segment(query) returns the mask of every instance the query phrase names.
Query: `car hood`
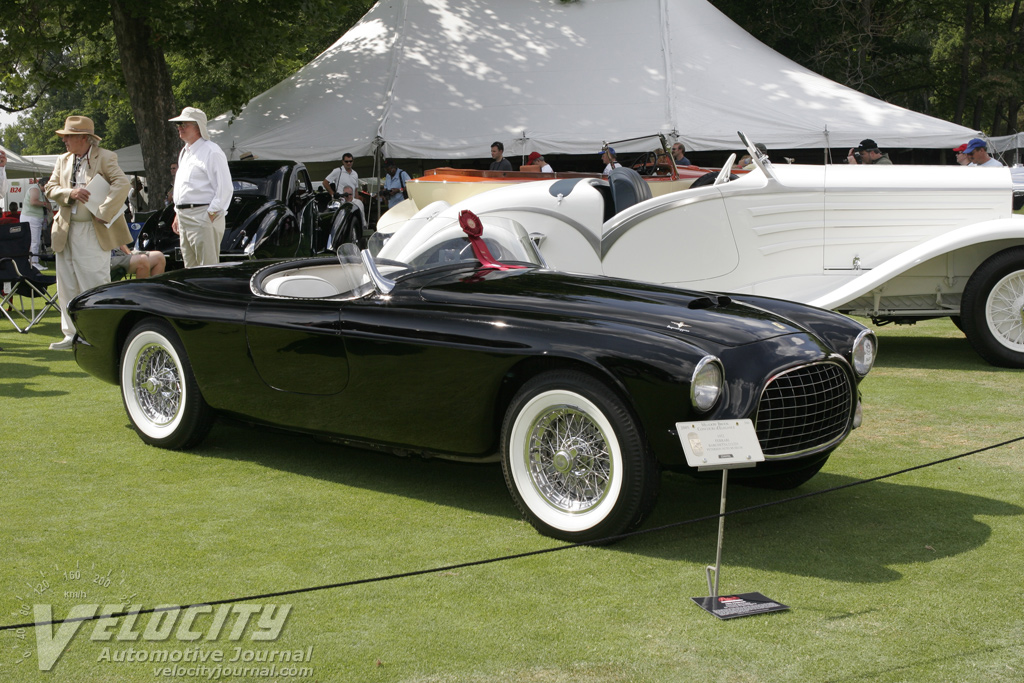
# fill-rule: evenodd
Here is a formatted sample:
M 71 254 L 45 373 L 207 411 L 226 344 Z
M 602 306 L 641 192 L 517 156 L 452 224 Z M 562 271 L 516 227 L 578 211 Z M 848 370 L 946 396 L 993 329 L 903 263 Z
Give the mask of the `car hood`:
M 599 277 L 571 276 L 553 272 L 526 269 L 507 271 L 477 271 L 468 277 L 464 271 L 444 275 L 430 281 L 417 283 L 421 296 L 425 301 L 453 306 L 476 307 L 489 314 L 521 311 L 532 316 L 554 316 L 560 318 L 577 318 L 626 326 L 640 326 L 686 340 L 705 340 L 722 346 L 737 346 L 783 335 L 804 333 L 808 330 L 789 319 L 765 309 L 735 301 L 724 295 L 692 290 L 683 290 L 638 282 Z

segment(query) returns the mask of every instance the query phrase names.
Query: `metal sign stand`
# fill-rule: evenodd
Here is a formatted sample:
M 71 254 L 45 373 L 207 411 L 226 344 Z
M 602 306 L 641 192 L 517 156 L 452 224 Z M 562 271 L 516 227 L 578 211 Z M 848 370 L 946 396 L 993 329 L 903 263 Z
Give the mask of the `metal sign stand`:
M 727 493 L 728 473 L 730 469 L 753 467 L 765 460 L 752 423 L 748 420 L 677 423 L 676 427 L 689 465 L 695 467 L 700 471 L 722 470 L 722 482 L 715 566 L 707 565 L 705 570 L 709 596 L 691 598 L 698 606 L 720 619 L 728 619 L 770 612 L 788 610 L 787 606 L 772 600 L 760 593 L 732 594 L 721 598 L 719 591 Z
M 709 593 L 712 598 L 718 597 L 720 571 L 721 567 L 722 550 L 724 537 L 724 528 L 725 518 L 727 485 L 729 468 L 722 468 L 722 480 L 720 510 L 717 541 L 716 562 L 714 566 L 710 565 L 706 565 L 706 575 Z M 712 573 L 715 578 L 712 583 Z

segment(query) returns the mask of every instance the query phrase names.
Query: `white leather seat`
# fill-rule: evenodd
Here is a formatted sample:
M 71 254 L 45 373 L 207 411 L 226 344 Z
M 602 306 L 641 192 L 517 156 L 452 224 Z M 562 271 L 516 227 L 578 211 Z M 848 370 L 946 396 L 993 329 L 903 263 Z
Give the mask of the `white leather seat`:
M 340 295 L 339 291 L 333 284 L 322 278 L 315 276 L 303 274 L 295 274 L 275 278 L 266 283 L 265 290 L 268 294 L 298 298 L 322 298 Z

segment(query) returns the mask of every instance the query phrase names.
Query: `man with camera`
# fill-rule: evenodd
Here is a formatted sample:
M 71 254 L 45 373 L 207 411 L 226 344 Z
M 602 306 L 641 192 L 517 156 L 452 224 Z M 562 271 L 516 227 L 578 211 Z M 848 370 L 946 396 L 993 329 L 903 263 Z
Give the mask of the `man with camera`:
M 398 168 L 396 163 L 393 159 L 389 159 L 384 162 L 385 168 L 387 174 L 385 179 L 384 188 L 380 190 L 379 195 L 381 198 L 388 202 L 388 209 L 392 208 L 405 199 L 406 184 L 411 178 L 406 172 Z
M 887 154 L 881 153 L 875 141 L 870 139 L 866 139 L 861 142 L 859 146 L 849 150 L 847 164 L 884 165 L 893 165 Z

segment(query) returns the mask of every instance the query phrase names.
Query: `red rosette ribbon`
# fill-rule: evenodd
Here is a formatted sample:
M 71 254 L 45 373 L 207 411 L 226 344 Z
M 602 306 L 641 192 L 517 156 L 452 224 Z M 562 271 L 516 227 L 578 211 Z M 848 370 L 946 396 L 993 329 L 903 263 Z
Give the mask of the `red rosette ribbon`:
M 480 219 L 471 210 L 462 210 L 459 214 L 459 224 L 469 239 L 475 256 L 483 268 L 502 270 L 508 270 L 522 268 L 522 266 L 503 264 L 494 259 L 482 237 L 483 228 Z

